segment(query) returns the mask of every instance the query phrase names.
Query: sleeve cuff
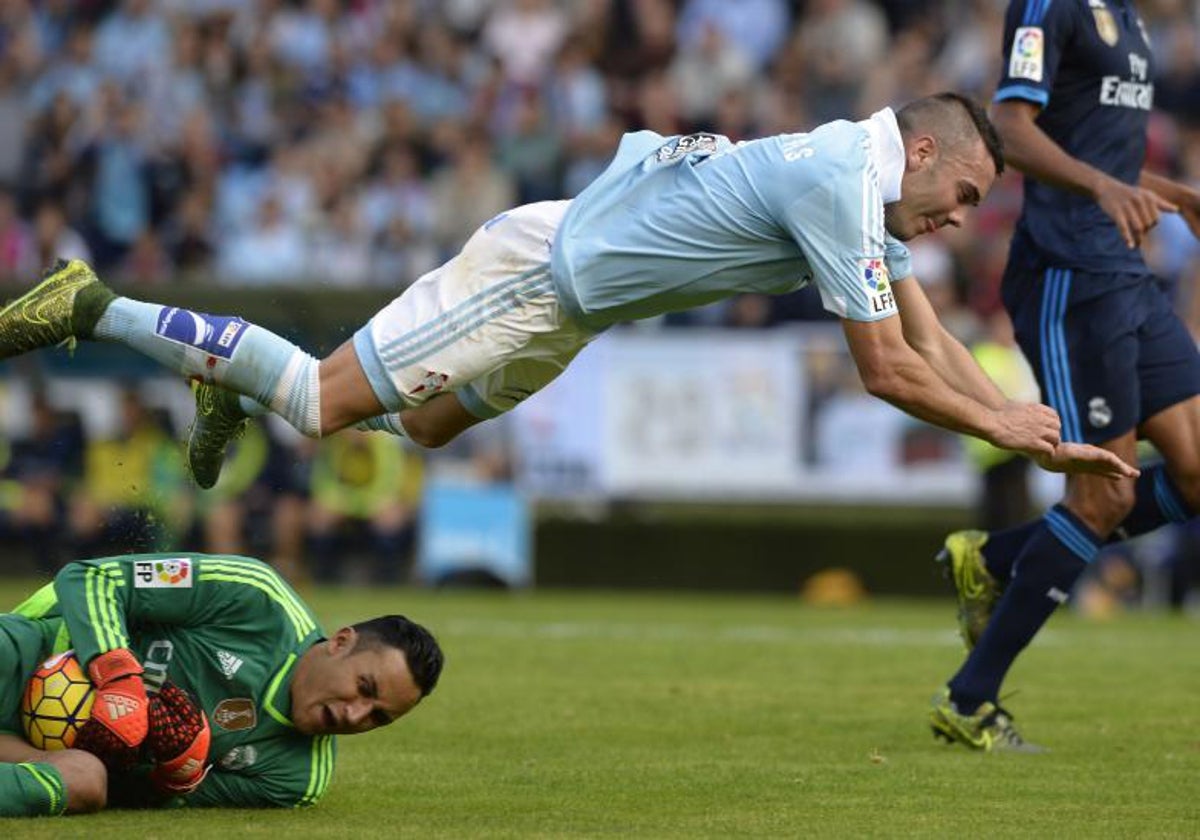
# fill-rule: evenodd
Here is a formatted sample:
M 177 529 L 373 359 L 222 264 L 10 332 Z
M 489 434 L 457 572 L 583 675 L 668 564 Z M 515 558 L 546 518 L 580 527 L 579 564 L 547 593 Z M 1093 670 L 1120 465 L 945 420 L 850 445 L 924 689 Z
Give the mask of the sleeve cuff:
M 1012 85 L 998 89 L 993 98 L 992 102 L 999 102 L 1017 99 L 1033 102 L 1044 107 L 1049 101 L 1049 92 L 1040 88 L 1028 85 Z

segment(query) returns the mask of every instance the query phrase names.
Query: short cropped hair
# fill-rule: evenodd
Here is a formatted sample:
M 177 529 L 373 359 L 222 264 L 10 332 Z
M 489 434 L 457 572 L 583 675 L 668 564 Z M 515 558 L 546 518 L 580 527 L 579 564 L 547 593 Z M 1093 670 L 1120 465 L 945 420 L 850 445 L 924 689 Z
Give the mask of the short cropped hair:
M 444 655 L 434 636 L 424 627 L 401 615 L 387 615 L 351 625 L 357 634 L 355 649 L 382 646 L 395 647 L 403 652 L 410 672 L 423 698 L 432 693 L 437 683 L 444 664 Z
M 1005 167 L 1002 141 L 983 107 L 970 98 L 954 92 L 943 92 L 907 103 L 896 112 L 897 121 L 902 133 L 906 135 L 921 132 L 930 132 L 952 145 L 962 142 L 977 136 L 982 140 L 994 163 L 997 177 L 1003 174 Z

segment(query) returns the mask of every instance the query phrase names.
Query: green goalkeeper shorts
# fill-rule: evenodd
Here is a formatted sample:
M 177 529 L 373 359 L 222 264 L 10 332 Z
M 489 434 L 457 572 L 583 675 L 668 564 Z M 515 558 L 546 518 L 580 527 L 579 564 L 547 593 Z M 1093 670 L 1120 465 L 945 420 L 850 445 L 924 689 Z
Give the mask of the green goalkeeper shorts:
M 41 663 L 50 655 L 57 629 L 53 622 L 34 620 L 13 614 L 0 614 L 0 732 L 20 734 L 19 708 L 22 694 L 28 680 Z

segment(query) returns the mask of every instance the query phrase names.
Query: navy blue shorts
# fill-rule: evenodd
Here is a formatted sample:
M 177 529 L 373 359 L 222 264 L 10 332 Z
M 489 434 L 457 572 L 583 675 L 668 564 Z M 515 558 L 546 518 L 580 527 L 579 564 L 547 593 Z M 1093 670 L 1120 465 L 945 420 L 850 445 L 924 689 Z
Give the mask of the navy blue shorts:
M 1011 255 L 1002 286 L 1003 299 L 1014 324 L 1018 342 L 1036 374 L 1045 403 L 1059 411 L 1064 441 L 1101 443 L 1121 436 L 1161 411 L 1200 393 L 1200 356 L 1194 340 L 1174 310 L 1167 285 L 1150 274 L 1110 274 L 1051 268 L 1029 258 L 1021 259 L 1015 253 Z

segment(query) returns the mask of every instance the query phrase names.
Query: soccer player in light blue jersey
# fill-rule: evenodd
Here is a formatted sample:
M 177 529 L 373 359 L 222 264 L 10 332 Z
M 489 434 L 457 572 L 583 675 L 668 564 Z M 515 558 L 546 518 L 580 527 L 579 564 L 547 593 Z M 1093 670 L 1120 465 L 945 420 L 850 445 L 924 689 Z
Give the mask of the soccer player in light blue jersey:
M 306 435 L 318 437 L 355 424 L 406 435 L 420 445 L 440 447 L 474 424 L 509 410 L 555 378 L 587 343 L 614 323 L 692 308 L 745 292 L 786 293 L 815 282 L 826 307 L 841 317 L 851 353 L 869 391 L 923 420 L 1028 454 L 1048 468 L 1126 477 L 1136 473 L 1114 455 L 1082 444 L 1061 444 L 1058 414 L 1051 407 L 1008 402 L 975 364 L 968 352 L 942 328 L 911 272 L 905 240 L 962 221 L 965 210 L 981 201 L 1004 166 L 999 140 L 981 107 L 951 92 L 879 112 L 862 122 L 836 121 L 806 132 L 735 144 L 715 134 L 664 137 L 648 131 L 627 134 L 607 170 L 575 199 L 526 205 L 495 217 L 476 231 L 457 256 L 418 280 L 330 356 L 320 362 L 288 341 L 236 317 L 216 316 L 116 296 L 80 261 L 57 265 L 39 286 L 0 312 L 0 359 L 72 338 L 115 341 L 139 350 L 197 382 L 197 414 L 188 439 L 188 463 L 199 486 L 215 484 L 227 444 L 250 416 L 275 410 Z

